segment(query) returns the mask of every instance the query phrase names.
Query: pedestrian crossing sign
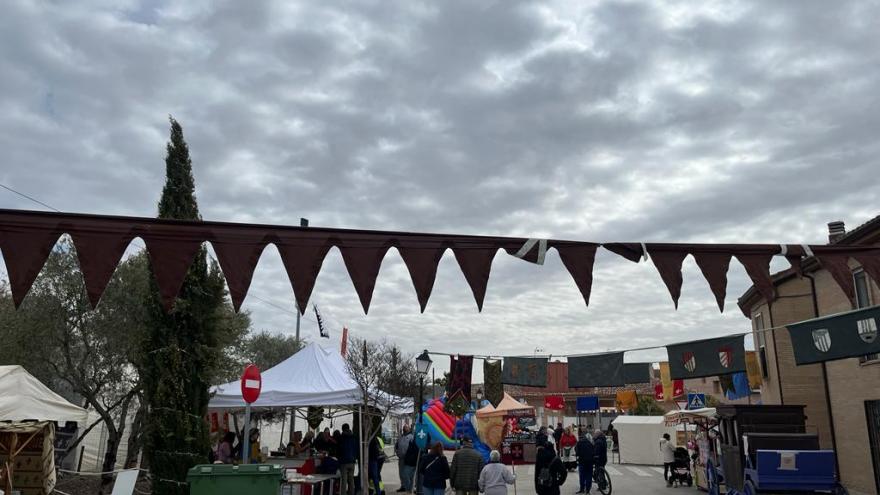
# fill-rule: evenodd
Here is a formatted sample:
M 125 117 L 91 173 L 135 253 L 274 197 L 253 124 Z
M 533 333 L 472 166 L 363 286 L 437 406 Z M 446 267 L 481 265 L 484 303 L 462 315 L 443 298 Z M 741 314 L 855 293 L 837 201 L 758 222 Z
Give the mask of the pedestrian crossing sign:
M 689 393 L 687 403 L 687 409 L 690 410 L 705 408 L 706 406 L 705 394 L 701 393 Z

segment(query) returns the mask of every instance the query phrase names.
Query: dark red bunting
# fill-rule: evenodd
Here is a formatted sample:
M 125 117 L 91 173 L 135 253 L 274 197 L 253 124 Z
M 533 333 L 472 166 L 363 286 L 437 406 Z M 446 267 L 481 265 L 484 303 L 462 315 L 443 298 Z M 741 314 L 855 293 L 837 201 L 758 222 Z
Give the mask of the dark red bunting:
M 76 232 L 70 235 L 75 245 L 87 293 L 93 309 L 97 306 L 103 293 L 132 238 L 130 232 L 113 233 Z
M 0 248 L 7 267 L 14 303 L 20 306 L 60 235 L 67 232 L 75 243 L 90 302 L 96 306 L 128 244 L 135 237 L 141 237 L 146 244 L 164 307 L 170 311 L 193 259 L 206 241 L 211 242 L 227 281 L 233 304 L 238 311 L 249 289 L 256 266 L 267 243 L 276 244 L 293 287 L 299 309 L 304 312 L 325 258 L 332 246 L 338 246 L 365 313 L 369 308 L 382 261 L 389 247 L 396 247 L 409 271 L 421 310 L 425 309 L 433 288 L 439 262 L 446 249 L 451 249 L 481 311 L 494 257 L 499 248 L 530 262 L 541 262 L 547 249 L 555 248 L 581 293 L 585 303 L 589 305 L 597 243 L 500 237 L 429 234 L 224 223 L 12 210 L 0 210 Z M 757 291 L 769 302 L 776 296 L 769 269 L 772 256 L 783 254 L 797 270 L 809 252 L 805 246 L 753 245 L 608 243 L 604 248 L 637 263 L 647 248 L 677 307 L 681 292 L 683 259 L 692 254 L 716 298 L 719 309 L 723 310 L 730 259 L 735 256 L 745 268 Z M 875 281 L 880 281 L 880 250 L 870 246 L 810 246 L 823 268 L 828 270 L 849 298 L 855 295 L 848 261 L 854 258 Z

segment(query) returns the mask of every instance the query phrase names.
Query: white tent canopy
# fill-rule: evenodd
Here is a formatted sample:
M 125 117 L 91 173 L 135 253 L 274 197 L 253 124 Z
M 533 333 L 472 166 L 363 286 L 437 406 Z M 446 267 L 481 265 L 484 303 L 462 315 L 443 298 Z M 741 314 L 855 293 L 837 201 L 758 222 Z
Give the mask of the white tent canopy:
M 0 366 L 0 421 L 21 421 L 25 420 L 54 421 L 64 424 L 69 421 L 78 423 L 83 428 L 87 417 L 87 411 L 71 403 L 50 389 L 19 365 Z
M 315 343 L 311 343 L 297 353 L 273 367 L 261 372 L 261 392 L 258 400 L 251 405 L 255 408 L 325 406 L 347 406 L 362 404 L 362 394 L 357 384 L 348 373 L 345 361 L 338 352 L 323 348 Z M 242 408 L 245 404 L 242 397 L 240 381 L 236 381 L 211 388 L 215 394 L 209 402 L 209 408 L 220 409 Z
M 675 427 L 666 426 L 664 416 L 618 416 L 612 423 L 618 431 L 619 450 L 621 463 L 649 465 L 662 465 L 663 461 L 659 446 L 660 439 L 664 433 L 670 434 L 671 440 L 675 442 Z

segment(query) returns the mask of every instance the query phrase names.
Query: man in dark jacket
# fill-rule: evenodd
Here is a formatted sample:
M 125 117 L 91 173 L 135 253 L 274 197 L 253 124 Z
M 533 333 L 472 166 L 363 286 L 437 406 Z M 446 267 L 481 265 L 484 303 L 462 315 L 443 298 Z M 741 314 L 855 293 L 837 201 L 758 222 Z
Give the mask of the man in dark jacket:
M 556 448 L 558 453 L 561 454 L 562 450 L 561 443 L 561 439 L 564 433 L 563 423 L 558 423 L 556 429 L 554 430 L 553 437 L 555 441 Z
M 589 494 L 592 486 L 592 480 L 594 456 L 594 448 L 593 443 L 586 437 L 586 431 L 580 431 L 580 438 L 575 447 L 577 457 L 579 474 L 579 490 L 576 494 Z
M 547 426 L 541 426 L 536 435 L 536 446 L 540 447 L 548 442 Z
M 348 424 L 343 424 L 339 445 L 340 481 L 340 495 L 354 495 L 356 490 L 354 479 L 354 472 L 358 457 L 358 442 Z
M 607 441 L 603 432 L 597 429 L 594 433 L 594 465 L 604 467 L 607 463 Z
M 536 493 L 539 495 L 560 495 L 560 487 L 565 481 L 567 476 L 567 472 L 561 460 L 556 454 L 553 448 L 546 443 L 538 446 L 538 450 L 536 455 L 535 472 L 535 476 L 534 480 Z
M 482 457 L 473 447 L 473 443 L 471 438 L 462 438 L 462 447 L 454 454 L 450 470 L 450 485 L 456 491 L 456 495 L 478 495 L 479 491 L 479 477 L 484 465 L 484 461 Z

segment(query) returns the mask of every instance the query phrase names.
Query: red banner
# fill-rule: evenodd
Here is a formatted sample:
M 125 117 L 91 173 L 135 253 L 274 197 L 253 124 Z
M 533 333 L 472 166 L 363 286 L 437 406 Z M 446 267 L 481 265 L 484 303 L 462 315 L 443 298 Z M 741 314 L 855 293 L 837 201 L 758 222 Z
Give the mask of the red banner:
M 557 410 L 559 411 L 564 410 L 565 405 L 564 402 L 564 398 L 561 396 L 554 395 L 552 396 L 546 396 L 545 398 L 544 405 L 545 409 L 553 410 Z

